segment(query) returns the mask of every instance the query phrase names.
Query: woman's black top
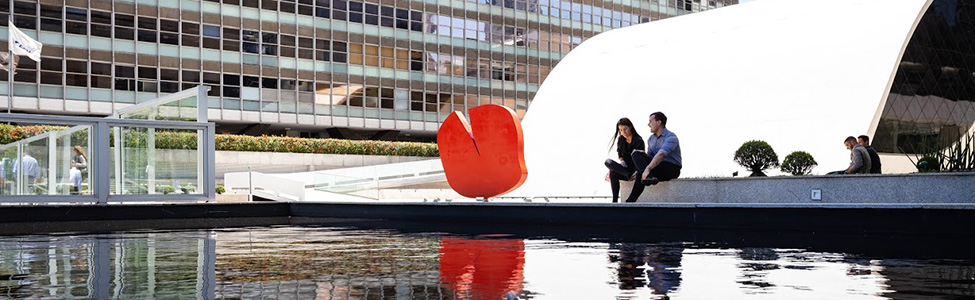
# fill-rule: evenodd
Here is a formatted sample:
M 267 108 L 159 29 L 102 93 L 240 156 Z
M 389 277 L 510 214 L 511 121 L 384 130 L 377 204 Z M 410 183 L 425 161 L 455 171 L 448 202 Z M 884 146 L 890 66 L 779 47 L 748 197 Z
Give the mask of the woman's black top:
M 617 141 L 617 151 L 619 156 L 623 159 L 626 164 L 627 169 L 632 170 L 636 170 L 632 158 L 631 153 L 635 150 L 646 150 L 645 143 L 640 136 L 634 135 L 631 139 L 633 143 L 627 143 L 626 138 L 620 135 Z

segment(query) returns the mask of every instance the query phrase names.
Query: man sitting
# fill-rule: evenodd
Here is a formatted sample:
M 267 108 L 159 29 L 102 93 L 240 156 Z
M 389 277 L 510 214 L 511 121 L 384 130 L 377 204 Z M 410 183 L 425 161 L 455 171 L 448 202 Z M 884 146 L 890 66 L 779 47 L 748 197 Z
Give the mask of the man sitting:
M 666 181 L 679 177 L 682 166 L 680 147 L 678 138 L 674 133 L 666 129 L 667 117 L 661 112 L 654 112 L 649 117 L 648 125 L 652 132 L 647 141 L 647 152 L 637 150 L 632 153 L 632 157 L 637 170 L 639 182 L 635 182 L 632 190 L 625 202 L 636 202 L 646 185 L 653 185 L 661 181 Z

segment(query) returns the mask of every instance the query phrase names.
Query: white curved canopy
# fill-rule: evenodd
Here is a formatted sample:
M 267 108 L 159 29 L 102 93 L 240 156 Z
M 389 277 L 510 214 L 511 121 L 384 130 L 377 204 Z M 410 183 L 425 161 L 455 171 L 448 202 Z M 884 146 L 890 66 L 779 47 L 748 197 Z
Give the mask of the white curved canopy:
M 681 177 L 727 176 L 744 169 L 733 162 L 733 153 L 743 142 L 757 138 L 768 142 L 781 158 L 795 150 L 810 152 L 819 163 L 815 175 L 846 168 L 850 155 L 841 142 L 848 135 L 872 134 L 902 52 L 930 0 L 764 0 L 608 31 L 587 40 L 562 59 L 540 88 L 523 121 L 528 179 L 515 195 L 609 195 L 603 159 L 615 157 L 615 150 L 608 147 L 617 119 L 629 116 L 645 140 L 650 133 L 647 123 L 649 113 L 662 110 L 669 118 L 667 127 L 680 137 L 684 165 Z

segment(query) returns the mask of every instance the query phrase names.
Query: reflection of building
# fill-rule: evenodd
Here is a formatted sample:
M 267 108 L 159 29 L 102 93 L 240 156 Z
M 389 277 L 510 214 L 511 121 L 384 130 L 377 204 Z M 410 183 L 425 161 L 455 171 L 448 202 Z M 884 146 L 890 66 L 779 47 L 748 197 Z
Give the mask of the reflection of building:
M 165 1 L 106 1 L 14 1 L 13 13 L 16 25 L 45 44 L 42 63 L 22 59 L 15 78 L 13 111 L 58 114 L 104 115 L 125 106 L 200 84 L 212 86 L 209 96 L 210 120 L 217 122 L 221 132 L 259 134 L 263 133 L 356 138 L 392 138 L 398 134 L 429 139 L 449 113 L 488 103 L 504 104 L 523 115 L 540 84 L 555 64 L 576 44 L 607 30 L 731 4 L 737 0 L 705 1 L 664 0 L 640 1 L 627 4 L 612 1 L 578 2 L 555 0 L 474 0 L 438 3 L 410 1 L 285 0 Z M 6 94 L 7 84 L 0 84 L 0 94 Z M 3 2 L 0 11 L 12 10 Z

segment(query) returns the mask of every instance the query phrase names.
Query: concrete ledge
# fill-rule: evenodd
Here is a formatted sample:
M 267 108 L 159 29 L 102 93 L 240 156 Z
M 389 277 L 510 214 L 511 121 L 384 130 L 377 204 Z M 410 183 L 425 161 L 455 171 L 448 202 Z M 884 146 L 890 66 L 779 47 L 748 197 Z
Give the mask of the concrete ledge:
M 971 235 L 970 229 L 975 223 L 975 209 L 968 205 L 954 206 L 859 206 L 805 207 L 738 205 L 710 206 L 706 204 L 546 204 L 526 203 L 520 204 L 498 203 L 380 203 L 373 204 L 353 203 L 292 203 L 292 216 L 310 218 L 358 218 L 432 222 L 439 223 L 520 224 L 524 226 L 553 225 L 640 228 L 674 228 L 697 229 L 856 233 L 905 234 Z
M 598 203 L 579 204 L 569 203 L 439 203 L 291 202 L 250 202 L 236 203 L 80 205 L 58 205 L 0 206 L 0 235 L 51 232 L 84 232 L 139 229 L 206 228 L 282 224 L 290 224 L 293 218 L 417 221 L 430 223 L 447 228 L 469 224 L 514 226 L 528 229 L 540 226 L 580 226 L 612 231 L 645 229 L 746 230 L 750 231 L 861 234 L 871 234 L 924 236 L 943 235 L 973 237 L 970 228 L 975 227 L 975 205 L 967 203 L 905 204 L 853 204 L 835 203 L 813 204 L 725 203 L 644 203 L 622 204 Z
M 833 176 L 789 176 L 767 177 L 678 179 L 647 187 L 637 202 L 668 203 L 774 204 L 926 204 L 975 204 L 975 173 L 926 173 L 921 174 L 863 175 Z M 633 182 L 624 182 L 621 188 L 621 198 L 625 199 L 632 187 Z M 821 200 L 812 200 L 814 190 L 820 191 Z

